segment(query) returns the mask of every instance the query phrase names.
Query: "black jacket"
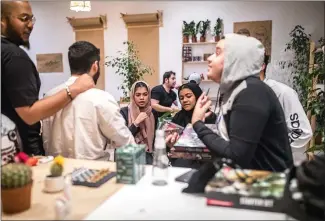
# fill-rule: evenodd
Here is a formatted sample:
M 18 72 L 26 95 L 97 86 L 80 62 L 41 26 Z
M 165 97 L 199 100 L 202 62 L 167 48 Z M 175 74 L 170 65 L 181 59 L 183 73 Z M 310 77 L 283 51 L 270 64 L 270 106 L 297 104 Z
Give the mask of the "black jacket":
M 247 87 L 238 93 L 230 109 L 223 115 L 228 133 L 229 141 L 225 140 L 205 126 L 203 122 L 199 121 L 194 124 L 193 127 L 198 136 L 207 147 L 218 157 L 227 158 L 231 159 L 244 168 L 251 169 L 274 171 L 282 171 L 293 166 L 293 158 L 289 141 L 286 123 L 283 110 L 273 90 L 259 79 L 255 77 L 250 77 L 246 79 Z
M 122 108 L 121 107 L 120 112 L 121 114 L 125 120 L 127 127 L 128 125 L 128 108 L 127 106 Z M 140 131 L 139 127 L 137 127 L 133 124 L 132 124 L 128 127 L 131 132 L 133 136 L 137 136 L 135 135 Z M 155 122 L 155 131 L 157 130 L 158 122 L 158 113 L 154 110 L 152 108 L 152 112 L 154 116 Z M 153 143 L 154 145 L 154 142 Z

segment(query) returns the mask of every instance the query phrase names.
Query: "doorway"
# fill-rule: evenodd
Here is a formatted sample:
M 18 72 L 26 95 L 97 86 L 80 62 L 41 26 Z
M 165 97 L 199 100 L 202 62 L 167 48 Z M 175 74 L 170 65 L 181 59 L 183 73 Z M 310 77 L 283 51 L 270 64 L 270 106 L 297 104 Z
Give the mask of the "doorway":
M 84 18 L 68 18 L 68 20 L 71 26 L 72 26 L 75 33 L 75 41 L 87 41 L 95 45 L 100 51 L 100 59 L 101 59 L 99 63 L 100 71 L 100 76 L 95 87 L 102 90 L 105 90 L 105 65 L 104 67 L 105 61 L 104 35 L 104 31 L 106 28 L 106 16 L 98 16 L 100 17 Z
M 135 14 L 121 14 L 126 26 L 128 34 L 128 41 L 132 41 L 136 48 L 139 53 L 139 57 L 143 64 L 151 67 L 153 71 L 152 75 L 143 75 L 144 80 L 149 84 L 151 88 L 159 84 L 159 28 L 162 27 L 162 12 L 157 10 L 157 13 Z

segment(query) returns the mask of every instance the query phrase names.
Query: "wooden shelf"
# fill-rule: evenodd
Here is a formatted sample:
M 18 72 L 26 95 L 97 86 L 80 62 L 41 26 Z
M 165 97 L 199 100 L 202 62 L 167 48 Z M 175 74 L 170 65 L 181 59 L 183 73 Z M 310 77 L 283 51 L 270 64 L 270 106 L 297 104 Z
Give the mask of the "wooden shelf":
M 182 62 L 185 64 L 206 64 L 209 62 L 207 61 L 190 61 L 186 62 Z
M 195 43 L 183 43 L 183 45 L 213 45 L 218 43 L 216 42 L 199 42 Z
M 201 84 L 203 82 L 212 82 L 212 80 L 201 80 Z M 183 83 L 187 83 L 189 81 L 185 80 L 182 80 Z

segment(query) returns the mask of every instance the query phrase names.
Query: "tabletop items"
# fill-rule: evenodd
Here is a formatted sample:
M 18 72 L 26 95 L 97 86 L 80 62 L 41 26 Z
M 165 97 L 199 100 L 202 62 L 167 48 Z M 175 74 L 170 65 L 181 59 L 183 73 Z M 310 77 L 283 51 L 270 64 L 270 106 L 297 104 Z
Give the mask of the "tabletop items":
M 116 150 L 116 169 L 117 173 L 116 177 L 117 179 L 117 183 L 131 184 L 135 184 L 144 176 L 145 172 L 146 156 L 145 145 L 139 144 L 141 145 L 137 145 L 133 144 L 135 145 L 127 145 Z

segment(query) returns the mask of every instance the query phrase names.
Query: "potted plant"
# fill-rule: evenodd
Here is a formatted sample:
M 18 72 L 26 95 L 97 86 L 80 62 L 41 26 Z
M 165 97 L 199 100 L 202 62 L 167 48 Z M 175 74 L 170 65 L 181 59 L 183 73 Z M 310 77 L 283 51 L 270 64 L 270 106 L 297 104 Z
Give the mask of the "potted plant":
M 9 214 L 18 213 L 29 209 L 31 205 L 31 192 L 33 183 L 32 176 L 32 171 L 31 167 L 23 163 L 10 163 L 3 166 L 1 173 L 1 196 L 3 212 Z
M 182 31 L 183 37 L 183 43 L 188 43 L 189 41 L 189 37 L 191 34 L 190 28 L 190 24 L 189 24 L 185 21 L 183 21 L 183 27 Z
M 201 34 L 200 38 L 200 42 L 205 42 L 206 40 L 206 35 L 207 31 L 210 27 L 210 20 L 207 19 L 206 21 L 202 21 L 202 28 L 200 30 L 200 34 Z
M 215 42 L 217 42 L 221 39 L 222 29 L 222 24 L 223 20 L 219 18 L 216 20 L 216 23 L 214 27 Z
M 123 95 L 122 102 L 129 102 L 130 98 L 129 97 L 129 93 L 133 84 L 137 81 L 142 80 L 144 75 L 148 74 L 152 75 L 153 71 L 152 68 L 142 63 L 139 57 L 139 53 L 136 49 L 134 43 L 128 41 L 122 43 L 127 46 L 126 51 L 118 51 L 118 56 L 109 61 L 105 62 L 105 66 L 116 68 L 115 74 L 119 75 L 123 77 L 123 81 L 122 85 L 117 88 L 123 90 Z
M 62 175 L 64 167 L 63 166 L 64 162 L 64 158 L 63 157 L 59 155 L 60 156 L 55 157 L 53 162 L 50 168 L 50 175 L 46 176 L 44 184 L 45 185 L 44 190 L 45 192 L 52 193 L 62 191 L 64 187 L 64 178 Z

